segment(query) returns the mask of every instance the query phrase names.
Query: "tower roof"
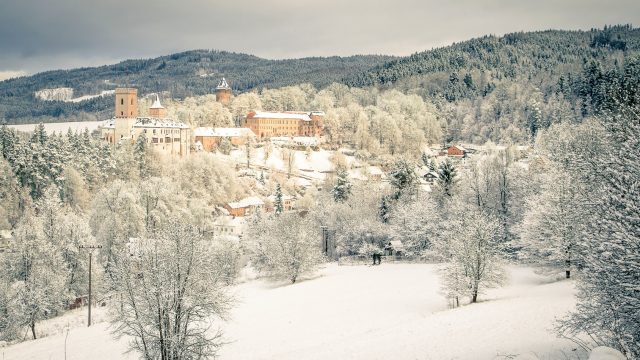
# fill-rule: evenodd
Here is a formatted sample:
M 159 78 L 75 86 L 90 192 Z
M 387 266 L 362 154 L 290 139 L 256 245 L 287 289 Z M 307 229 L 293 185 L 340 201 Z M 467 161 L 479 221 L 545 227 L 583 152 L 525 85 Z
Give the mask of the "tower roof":
M 231 88 L 228 84 L 225 78 L 223 77 L 218 84 L 216 88 L 217 89 L 221 89 L 230 90 Z
M 161 104 L 159 99 L 159 95 L 157 93 L 156 95 L 156 99 L 152 105 L 151 105 L 150 109 L 164 109 L 164 108 Z

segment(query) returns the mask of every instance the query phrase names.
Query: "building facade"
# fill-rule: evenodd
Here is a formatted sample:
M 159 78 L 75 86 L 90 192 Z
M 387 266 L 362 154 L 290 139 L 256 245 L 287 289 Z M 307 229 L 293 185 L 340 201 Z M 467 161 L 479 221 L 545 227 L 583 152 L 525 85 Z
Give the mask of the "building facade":
M 252 130 L 256 135 L 260 139 L 285 136 L 292 137 L 313 137 L 322 135 L 324 113 L 319 111 L 309 112 L 261 112 L 250 112 L 245 119 L 244 126 Z
M 198 143 L 202 146 L 202 150 L 208 151 L 212 151 L 217 148 L 223 138 L 228 138 L 233 146 L 238 146 L 245 145 L 246 143 L 255 139 L 255 135 L 249 128 L 222 128 L 200 127 L 193 130 L 196 146 L 198 148 Z
M 130 88 L 120 88 L 115 90 L 115 115 L 112 119 L 105 121 L 101 127 L 101 136 L 104 140 L 113 145 L 126 142 L 133 143 L 143 134 L 151 148 L 163 154 L 185 156 L 190 153 L 191 134 L 190 127 L 185 124 L 166 117 L 166 109 L 161 105 L 158 95 L 150 108 L 148 117 L 138 117 L 137 103 L 137 90 Z

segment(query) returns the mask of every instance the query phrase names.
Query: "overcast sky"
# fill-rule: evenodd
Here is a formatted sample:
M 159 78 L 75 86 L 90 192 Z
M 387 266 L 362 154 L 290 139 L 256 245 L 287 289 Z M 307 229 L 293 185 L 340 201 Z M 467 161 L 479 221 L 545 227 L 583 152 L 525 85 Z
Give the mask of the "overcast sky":
M 552 29 L 588 29 L 608 24 L 629 23 L 640 26 L 640 0 L 492 0 L 488 1 L 468 0 L 435 1 L 431 0 L 225 0 L 0 0 L 0 79 L 17 74 L 115 63 L 124 59 L 153 57 L 190 49 L 216 49 L 248 53 L 270 59 L 317 56 L 365 54 L 382 54 L 405 55 L 487 34 L 501 35 L 508 32 Z

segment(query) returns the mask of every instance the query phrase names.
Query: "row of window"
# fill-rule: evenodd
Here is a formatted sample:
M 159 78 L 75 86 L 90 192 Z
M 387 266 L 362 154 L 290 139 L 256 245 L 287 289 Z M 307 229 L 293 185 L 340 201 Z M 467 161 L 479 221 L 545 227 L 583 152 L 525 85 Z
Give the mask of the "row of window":
M 179 133 L 180 129 L 161 129 L 159 133 L 162 134 L 175 134 Z M 154 135 L 157 134 L 157 129 L 153 129 L 153 132 L 152 132 Z M 146 135 L 148 129 L 143 129 L 143 131 Z
M 172 138 L 170 137 L 161 138 L 153 137 L 151 140 L 152 143 L 170 143 L 172 142 Z M 173 142 L 180 142 L 180 138 L 173 138 Z

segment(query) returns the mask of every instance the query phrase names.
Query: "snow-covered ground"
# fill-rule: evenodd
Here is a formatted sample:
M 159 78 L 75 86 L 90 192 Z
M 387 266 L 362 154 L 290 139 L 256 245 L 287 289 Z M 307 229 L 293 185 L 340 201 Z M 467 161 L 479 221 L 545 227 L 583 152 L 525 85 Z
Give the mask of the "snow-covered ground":
M 322 150 L 317 151 L 313 151 L 308 154 L 304 151 L 293 151 L 293 174 L 303 175 L 309 178 L 320 181 L 324 180 L 328 172 L 334 171 L 334 167 L 331 161 L 334 151 Z M 251 164 L 265 167 L 279 171 L 284 172 L 288 170 L 282 148 L 274 144 L 268 156 L 265 160 L 265 147 L 256 148 L 251 150 Z M 217 153 L 214 155 L 225 159 L 232 160 L 237 163 L 246 164 L 246 153 L 245 148 L 241 147 L 234 150 L 227 156 Z M 357 160 L 352 156 L 345 156 L 346 163 L 350 166 Z
M 222 325 L 228 343 L 220 352 L 221 359 L 367 359 L 506 359 L 513 355 L 535 354 L 541 359 L 586 358 L 586 354 L 574 352 L 575 345 L 567 340 L 557 338 L 551 330 L 555 318 L 562 316 L 574 306 L 574 287 L 571 281 L 554 281 L 535 274 L 531 268 L 509 267 L 510 283 L 503 288 L 489 291 L 478 304 L 449 309 L 439 291 L 439 283 L 435 265 L 417 264 L 383 264 L 379 266 L 338 266 L 331 263 L 314 278 L 294 284 L 275 284 L 259 280 L 249 281 L 234 288 L 233 292 L 239 301 L 228 322 Z M 67 359 L 135 359 L 135 354 L 122 354 L 126 349 L 126 341 L 112 339 L 106 322 L 89 327 L 78 327 L 70 330 L 67 341 Z M 0 349 L 2 359 L 64 359 L 64 333 Z
M 53 132 L 66 134 L 66 133 L 70 127 L 74 131 L 82 132 L 86 128 L 91 132 L 97 129 L 103 123 L 100 121 L 86 121 L 82 122 L 71 122 L 49 123 L 44 123 L 45 130 L 49 133 L 53 133 Z M 38 124 L 22 124 L 18 125 L 7 125 L 8 127 L 13 128 L 19 131 L 28 132 L 32 132 Z

